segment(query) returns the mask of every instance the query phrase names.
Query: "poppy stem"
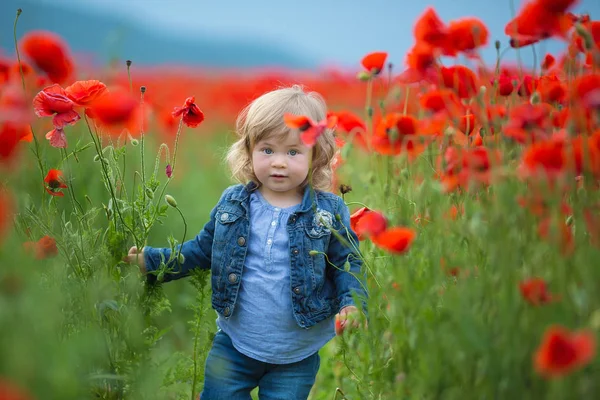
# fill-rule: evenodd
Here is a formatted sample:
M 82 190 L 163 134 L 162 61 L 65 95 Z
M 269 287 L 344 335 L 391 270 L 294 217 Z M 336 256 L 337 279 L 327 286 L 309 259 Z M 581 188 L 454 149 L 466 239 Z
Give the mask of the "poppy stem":
M 178 143 L 182 128 L 183 124 L 183 115 L 180 120 L 176 134 L 176 136 L 174 146 L 173 158 L 172 163 L 173 161 L 172 168 L 172 177 L 175 173 L 175 170 L 177 157 Z
M 15 48 L 15 52 L 17 57 L 22 85 L 24 94 L 27 95 L 26 87 L 23 68 L 22 63 L 18 46 L 17 35 L 17 25 L 19 17 L 22 13 L 22 9 L 17 9 L 17 10 L 13 28 L 13 36 Z M 40 170 L 42 182 L 43 182 L 45 177 L 44 170 L 39 153 L 39 146 L 36 135 L 33 131 L 33 128 L 30 124 L 30 127 L 32 134 L 35 147 L 34 150 L 34 154 L 37 160 L 39 169 Z
M 187 231 L 187 223 L 185 218 L 179 207 L 175 207 L 175 208 L 179 213 L 183 221 L 184 225 L 184 232 L 180 247 L 179 245 L 179 248 L 176 260 L 177 263 L 180 264 L 179 258 L 181 254 L 181 250 L 186 237 Z
M 130 232 L 134 239 L 135 244 L 138 248 L 142 248 L 144 244 L 139 241 L 133 229 L 128 225 L 126 223 L 121 212 L 113 186 L 107 168 L 106 164 L 102 160 L 103 155 L 101 147 L 97 141 L 91 129 L 87 115 L 84 114 L 84 118 L 90 135 L 93 141 L 96 148 L 97 153 L 101 160 L 100 164 L 105 177 L 107 186 L 108 186 L 113 203 L 114 207 L 116 210 L 120 220 L 124 227 Z

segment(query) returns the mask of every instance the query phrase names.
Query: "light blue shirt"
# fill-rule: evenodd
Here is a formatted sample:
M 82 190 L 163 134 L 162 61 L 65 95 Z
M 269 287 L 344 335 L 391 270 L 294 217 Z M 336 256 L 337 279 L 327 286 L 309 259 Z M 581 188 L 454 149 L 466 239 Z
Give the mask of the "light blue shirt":
M 287 230 L 287 222 L 289 217 L 300 205 L 284 208 L 275 207 L 268 203 L 257 190 L 250 195 L 250 231 L 246 258 L 235 311 L 228 320 L 218 317 L 217 322 L 218 327 L 231 337 L 234 347 L 244 355 L 260 361 L 275 364 L 293 363 L 304 359 L 316 352 L 335 336 L 334 317 L 329 318 L 308 329 L 299 327 L 293 315 L 290 275 L 289 241 Z

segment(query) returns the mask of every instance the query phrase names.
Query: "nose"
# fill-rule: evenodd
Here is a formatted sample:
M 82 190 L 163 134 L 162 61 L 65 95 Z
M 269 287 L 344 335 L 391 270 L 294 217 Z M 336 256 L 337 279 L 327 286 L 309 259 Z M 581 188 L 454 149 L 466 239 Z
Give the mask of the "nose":
M 276 155 L 272 157 L 271 163 L 272 167 L 277 168 L 285 168 L 287 164 L 286 163 L 285 157 L 280 155 Z

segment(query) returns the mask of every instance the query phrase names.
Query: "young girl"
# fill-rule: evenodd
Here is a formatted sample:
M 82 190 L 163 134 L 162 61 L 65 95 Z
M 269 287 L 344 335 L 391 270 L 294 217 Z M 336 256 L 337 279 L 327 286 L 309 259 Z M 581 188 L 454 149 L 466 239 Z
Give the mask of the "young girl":
M 164 281 L 179 279 L 195 268 L 211 269 L 212 305 L 218 314 L 216 335 L 206 361 L 204 387 L 200 400 L 250 400 L 250 392 L 258 386 L 260 399 L 307 399 L 320 365 L 319 349 L 335 336 L 334 317 L 337 312 L 343 329 L 348 315 L 357 311 L 353 295 L 365 300 L 366 294 L 359 279 L 361 264 L 359 256 L 348 243 L 358 243 L 356 235 L 350 228 L 349 210 L 341 198 L 329 192 L 332 180 L 332 161 L 336 151 L 333 132 L 327 129 L 310 149 L 303 144 L 298 131 L 286 127 L 283 114 L 304 115 L 317 122 L 326 118 L 326 105 L 321 96 L 314 92 L 306 93 L 299 85 L 263 94 L 243 110 L 237 121 L 239 140 L 232 145 L 227 156 L 234 178 L 243 183 L 226 189 L 210 215 L 210 219 L 197 236 L 182 244 L 183 264 L 171 266 L 175 272 L 164 274 Z M 155 272 L 162 260 L 169 260 L 171 249 L 146 247 L 140 252 L 133 246 L 126 257 L 129 262 L 138 262 L 150 280 L 156 280 Z

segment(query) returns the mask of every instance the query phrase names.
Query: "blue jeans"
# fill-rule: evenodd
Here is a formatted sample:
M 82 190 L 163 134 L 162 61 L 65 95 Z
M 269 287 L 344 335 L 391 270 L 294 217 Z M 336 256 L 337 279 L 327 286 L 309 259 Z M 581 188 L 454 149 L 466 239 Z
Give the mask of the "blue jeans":
M 259 388 L 259 399 L 264 400 L 304 400 L 308 398 L 320 365 L 320 358 L 317 352 L 305 359 L 291 364 L 272 364 L 259 361 L 246 356 L 235 349 L 228 335 L 219 329 L 216 335 L 206 361 L 204 387 L 199 400 L 251 400 L 250 392 L 255 388 Z

